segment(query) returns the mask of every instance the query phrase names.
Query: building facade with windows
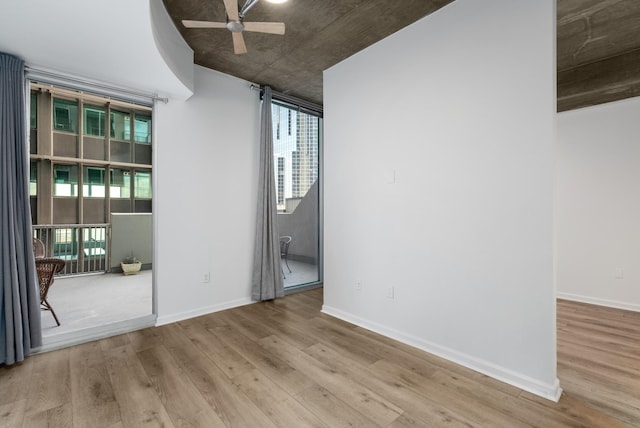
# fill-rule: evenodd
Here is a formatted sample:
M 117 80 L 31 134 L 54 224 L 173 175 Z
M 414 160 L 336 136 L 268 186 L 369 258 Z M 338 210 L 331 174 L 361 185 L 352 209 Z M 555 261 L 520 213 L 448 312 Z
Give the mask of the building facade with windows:
M 319 166 L 319 118 L 315 116 L 273 102 L 272 107 L 272 119 L 274 142 L 274 156 L 278 210 L 283 211 L 287 210 L 287 200 L 302 199 L 318 178 Z M 289 207 L 294 206 L 297 204 L 289 204 Z
M 107 244 L 107 234 L 111 213 L 150 213 L 152 209 L 152 112 L 150 107 L 87 94 L 47 85 L 34 83 L 31 88 L 30 108 L 30 189 L 32 222 L 38 238 L 46 242 L 49 254 L 80 263 L 82 259 L 104 254 Z

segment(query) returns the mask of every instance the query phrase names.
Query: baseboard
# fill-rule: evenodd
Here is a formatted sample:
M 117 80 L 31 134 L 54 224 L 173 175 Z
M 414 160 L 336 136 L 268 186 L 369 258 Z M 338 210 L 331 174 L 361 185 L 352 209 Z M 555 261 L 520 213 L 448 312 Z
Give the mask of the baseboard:
M 114 336 L 145 328 L 154 326 L 156 321 L 155 315 L 151 314 L 132 319 L 108 324 L 101 326 L 88 328 L 69 332 L 51 336 L 43 337 L 43 345 L 34 351 L 33 354 L 47 352 L 92 341 Z
M 158 326 L 164 325 L 192 318 L 217 312 L 224 310 L 255 303 L 257 303 L 248 297 L 211 306 L 203 307 L 188 311 L 158 317 L 155 325 Z
M 436 344 L 385 326 L 361 318 L 323 304 L 322 312 L 398 341 L 443 358 L 521 389 L 555 402 L 559 400 L 562 393 L 558 379 L 552 384 L 545 384 L 537 380 L 497 365 L 454 350 Z
M 636 312 L 640 312 L 640 305 L 617 301 L 598 298 L 567 293 L 557 292 L 557 298 L 567 300 L 590 304 L 632 311 Z

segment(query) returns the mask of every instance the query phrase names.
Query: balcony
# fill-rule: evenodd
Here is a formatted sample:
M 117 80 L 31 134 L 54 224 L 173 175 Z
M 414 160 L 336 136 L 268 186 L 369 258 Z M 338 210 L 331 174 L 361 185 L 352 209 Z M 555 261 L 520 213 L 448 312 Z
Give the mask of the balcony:
M 149 269 L 136 275 L 123 275 L 119 273 L 111 273 L 91 275 L 62 276 L 56 278 L 51 288 L 47 299 L 56 312 L 61 324 L 57 326 L 51 313 L 45 311 L 41 311 L 43 338 L 46 344 L 80 336 L 116 326 L 129 323 L 133 320 L 138 320 L 152 317 L 152 273 Z
M 56 312 L 61 324 L 57 326 L 51 313 L 43 310 L 41 314 L 44 348 L 51 349 L 119 332 L 152 325 L 155 320 L 152 307 L 151 236 L 151 214 L 138 215 L 131 214 L 119 216 L 112 215 L 112 224 L 81 224 L 37 225 L 33 226 L 33 236 L 42 241 L 45 247 L 45 256 L 66 260 L 65 270 L 57 275 L 47 297 L 48 301 Z M 122 275 L 119 262 L 131 253 L 143 260 L 145 269 L 136 275 Z

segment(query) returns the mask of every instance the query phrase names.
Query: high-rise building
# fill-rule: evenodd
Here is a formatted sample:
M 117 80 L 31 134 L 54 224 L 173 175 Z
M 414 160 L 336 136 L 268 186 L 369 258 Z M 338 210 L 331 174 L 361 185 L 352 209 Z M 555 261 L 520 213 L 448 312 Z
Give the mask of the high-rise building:
M 276 176 L 277 198 L 277 203 L 278 207 L 284 206 L 285 202 L 285 160 L 284 156 L 280 155 L 276 155 Z
M 303 114 L 296 112 L 296 149 L 292 154 L 292 197 L 303 197 L 318 178 L 318 118 L 307 114 Z
M 287 199 L 302 198 L 318 178 L 318 171 L 319 121 L 318 117 L 277 104 L 272 104 L 272 113 L 273 132 L 274 142 L 274 154 L 278 207 L 279 212 L 285 210 Z

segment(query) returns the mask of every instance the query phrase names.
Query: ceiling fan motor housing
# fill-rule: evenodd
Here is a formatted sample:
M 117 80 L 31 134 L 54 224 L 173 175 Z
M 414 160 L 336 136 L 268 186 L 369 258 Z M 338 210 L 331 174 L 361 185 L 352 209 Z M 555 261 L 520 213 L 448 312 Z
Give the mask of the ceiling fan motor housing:
M 227 29 L 232 32 L 242 32 L 244 29 L 244 25 L 239 21 L 228 21 L 226 25 Z

